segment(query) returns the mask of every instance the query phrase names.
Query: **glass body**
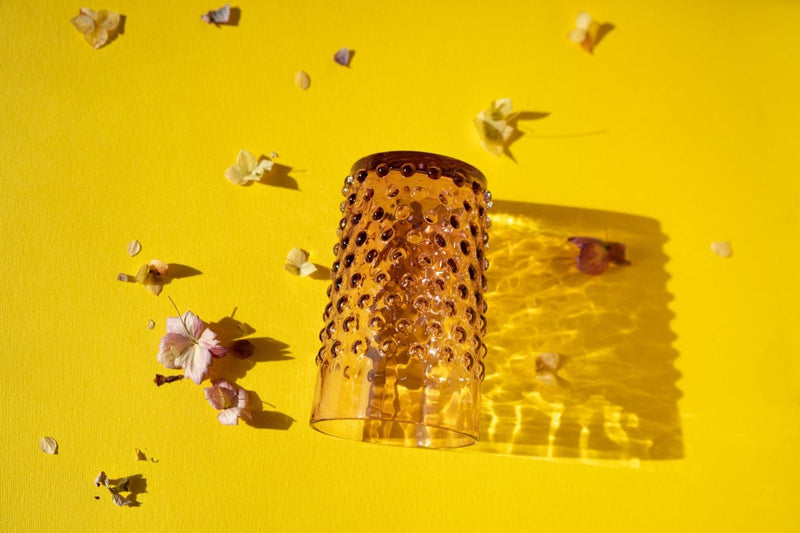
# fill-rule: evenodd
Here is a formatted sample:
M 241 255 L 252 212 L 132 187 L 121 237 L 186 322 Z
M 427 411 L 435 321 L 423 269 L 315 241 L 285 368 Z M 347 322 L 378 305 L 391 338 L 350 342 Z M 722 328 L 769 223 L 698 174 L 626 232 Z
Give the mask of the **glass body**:
M 318 374 L 310 425 L 323 433 L 356 440 L 408 446 L 433 447 L 458 447 L 475 443 L 478 437 L 480 412 L 480 385 L 484 375 L 485 294 L 488 263 L 485 257 L 491 197 L 486 190 L 486 180 L 478 170 L 458 160 L 420 152 L 390 152 L 371 155 L 358 161 L 345 181 L 338 243 L 334 248 L 330 302 L 323 313 L 324 326 L 320 334 L 322 345 L 316 358 Z

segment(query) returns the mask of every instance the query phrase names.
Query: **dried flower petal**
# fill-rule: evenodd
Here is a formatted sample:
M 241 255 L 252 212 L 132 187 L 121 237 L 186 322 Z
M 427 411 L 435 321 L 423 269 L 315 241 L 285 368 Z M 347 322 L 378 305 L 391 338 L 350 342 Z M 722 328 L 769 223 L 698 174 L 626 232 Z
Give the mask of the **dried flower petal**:
M 537 371 L 547 371 L 554 372 L 557 368 L 559 364 L 560 357 L 557 353 L 547 352 L 542 352 L 536 359 L 536 367 Z
M 610 262 L 622 265 L 628 265 L 631 263 L 625 258 L 626 250 L 624 244 L 616 242 L 605 242 L 598 239 L 586 237 L 572 237 L 567 240 L 579 247 L 580 251 L 578 258 L 576 260 L 576 265 L 579 271 L 592 275 L 599 275 L 606 271 Z
M 201 19 L 209 24 L 213 24 L 217 25 L 229 23 L 231 11 L 230 8 L 230 4 L 225 4 L 225 5 L 215 10 L 211 10 L 201 16 Z
M 133 505 L 132 501 L 118 493 L 112 493 L 112 501 L 117 505 L 121 507 Z
M 155 322 L 151 319 L 149 319 L 147 325 L 147 329 L 151 330 L 154 329 L 155 325 Z
M 177 375 L 165 376 L 160 374 L 156 374 L 154 379 L 154 383 L 159 387 L 165 384 L 174 382 L 182 379 L 185 377 L 182 375 Z
M 87 8 L 81 8 L 78 15 L 71 20 L 74 27 L 83 34 L 87 42 L 96 49 L 102 47 L 117 33 L 120 22 L 120 15 L 115 12 L 105 10 L 101 10 L 96 12 Z
M 587 12 L 580 12 L 576 19 L 575 26 L 568 35 L 569 40 L 582 46 L 587 53 L 592 53 L 597 42 L 600 26 Z
M 145 461 L 147 460 L 146 456 L 143 451 L 137 448 L 135 450 L 135 459 L 138 461 Z
M 253 344 L 249 340 L 245 339 L 241 339 L 234 342 L 231 346 L 229 351 L 233 355 L 238 358 L 243 359 L 248 358 L 254 354 L 255 348 Z
M 155 259 L 139 268 L 135 277 L 137 282 L 143 284 L 148 291 L 155 295 L 159 295 L 162 291 L 164 282 L 169 270 L 169 265 Z
M 307 90 L 310 86 L 310 78 L 308 74 L 301 70 L 296 73 L 294 81 L 295 85 L 303 90 Z
M 488 109 L 481 111 L 474 120 L 474 124 L 478 132 L 483 145 L 488 151 L 496 156 L 500 156 L 503 152 L 506 143 L 509 139 L 514 131 L 514 127 L 512 123 L 517 114 L 512 111 L 512 100 L 509 98 L 502 98 L 491 102 Z
M 103 485 L 107 487 L 109 486 L 109 481 L 107 476 L 105 472 L 101 471 L 96 478 L 94 482 L 96 487 Z
M 252 414 L 247 409 L 247 405 L 249 397 L 248 391 L 233 384 L 223 379 L 217 379 L 212 382 L 212 386 L 205 389 L 206 398 L 215 409 L 220 410 L 218 417 L 219 421 L 225 425 L 237 425 L 239 419 L 252 420 Z
M 116 279 L 123 282 L 127 282 L 136 281 L 129 278 L 131 277 L 124 273 L 119 273 Z
M 142 248 L 141 243 L 137 240 L 133 240 L 128 244 L 127 249 L 128 254 L 132 257 L 136 255 L 140 252 Z
M 186 377 L 191 379 L 196 383 L 201 383 L 211 363 L 212 356 L 220 357 L 228 351 L 221 346 L 216 338 L 216 334 L 196 315 L 190 311 L 186 311 L 181 317 L 167 317 L 166 325 L 167 333 L 161 340 L 157 360 L 167 368 L 183 368 Z
M 728 258 L 732 256 L 732 247 L 730 241 L 716 241 L 711 243 L 711 250 L 719 256 L 724 258 Z
M 269 159 L 263 157 L 258 161 L 253 154 L 246 150 L 240 150 L 236 164 L 228 168 L 225 172 L 225 177 L 231 182 L 238 185 L 245 185 L 258 180 L 267 172 L 272 170 L 274 163 Z
M 351 52 L 346 46 L 336 52 L 333 57 L 336 63 L 343 66 L 348 67 L 351 59 Z
M 54 438 L 50 437 L 42 437 L 39 442 L 39 446 L 41 451 L 47 454 L 53 455 L 57 454 L 58 450 L 58 443 Z
M 316 266 L 308 261 L 309 257 L 309 253 L 306 251 L 298 248 L 294 248 L 288 253 L 284 267 L 286 271 L 296 276 L 307 276 L 316 271 L 317 270 Z

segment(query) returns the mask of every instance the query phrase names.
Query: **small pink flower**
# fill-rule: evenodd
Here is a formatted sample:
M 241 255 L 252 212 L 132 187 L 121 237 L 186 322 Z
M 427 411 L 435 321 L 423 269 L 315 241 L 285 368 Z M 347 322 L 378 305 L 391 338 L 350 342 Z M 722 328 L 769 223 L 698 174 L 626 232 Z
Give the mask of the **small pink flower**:
M 221 423 L 227 425 L 237 425 L 240 418 L 247 420 L 251 420 L 252 416 L 250 412 L 247 408 L 248 399 L 249 395 L 247 391 L 223 379 L 217 379 L 212 382 L 212 387 L 205 388 L 206 397 L 209 402 L 215 409 L 220 410 L 218 418 Z
M 186 311 L 182 317 L 168 317 L 166 323 L 167 334 L 161 339 L 157 360 L 167 368 L 183 368 L 186 376 L 198 384 L 202 382 L 212 361 L 212 357 L 221 357 L 226 354 L 227 349 L 221 346 L 215 335 L 199 317 L 190 311 Z
M 599 239 L 587 237 L 571 237 L 567 240 L 573 243 L 581 250 L 576 260 L 577 269 L 582 272 L 591 275 L 599 275 L 606 271 L 610 263 L 622 265 L 630 265 L 630 261 L 626 260 L 626 248 L 624 244 L 617 242 L 606 242 Z

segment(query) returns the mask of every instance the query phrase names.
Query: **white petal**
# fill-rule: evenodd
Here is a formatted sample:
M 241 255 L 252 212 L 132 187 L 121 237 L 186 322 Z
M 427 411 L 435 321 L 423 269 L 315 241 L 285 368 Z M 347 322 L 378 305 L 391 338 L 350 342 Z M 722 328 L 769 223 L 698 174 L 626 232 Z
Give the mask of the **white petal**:
M 244 183 L 243 176 L 236 166 L 231 166 L 226 170 L 224 175 L 228 180 L 237 185 L 240 185 Z
M 579 44 L 583 43 L 586 38 L 587 34 L 586 30 L 577 28 L 574 28 L 568 35 L 569 40 Z
M 287 255 L 286 262 L 298 268 L 308 261 L 309 255 L 307 251 L 297 248 L 293 248 Z
M 300 275 L 300 270 L 297 266 L 290 263 L 286 263 L 283 268 L 288 272 L 293 275 L 298 276 Z
M 43 437 L 40 439 L 39 446 L 44 453 L 52 455 L 56 454 L 58 449 L 58 443 L 54 438 L 50 437 Z
M 95 24 L 93 18 L 85 14 L 82 13 L 77 16 L 71 19 L 71 23 L 82 33 L 80 34 L 86 35 L 94 30 Z
M 721 241 L 717 242 L 711 242 L 711 249 L 713 252 L 721 257 L 728 258 L 732 256 L 732 247 L 730 241 Z
M 592 21 L 592 17 L 587 13 L 582 11 L 578 15 L 576 19 L 576 28 L 584 30 L 588 30 L 590 26 Z
M 241 410 L 239 407 L 231 407 L 223 410 L 218 414 L 218 418 L 221 423 L 225 425 L 237 425 L 239 417 Z
M 193 344 L 176 359 L 176 363 L 184 369 L 185 376 L 191 379 L 197 384 L 201 383 L 211 362 L 212 356 L 209 350 L 203 348 L 197 344 Z
M 255 168 L 257 163 L 256 159 L 253 154 L 246 150 L 241 150 L 239 153 L 236 166 L 240 173 L 244 175 L 248 174 Z
M 502 98 L 497 100 L 493 104 L 494 108 L 499 111 L 502 115 L 502 117 L 506 117 L 512 113 L 512 98 Z
M 264 159 L 259 161 L 256 167 L 251 171 L 250 175 L 254 177 L 259 178 L 266 172 L 271 171 L 274 163 L 268 159 Z
M 307 262 L 299 266 L 299 273 L 298 271 L 299 276 L 307 276 L 311 274 L 317 270 L 317 267 L 313 263 Z
M 105 30 L 112 31 L 116 29 L 120 22 L 120 17 L 118 13 L 112 11 L 100 10 L 97 14 L 97 20 L 100 26 Z

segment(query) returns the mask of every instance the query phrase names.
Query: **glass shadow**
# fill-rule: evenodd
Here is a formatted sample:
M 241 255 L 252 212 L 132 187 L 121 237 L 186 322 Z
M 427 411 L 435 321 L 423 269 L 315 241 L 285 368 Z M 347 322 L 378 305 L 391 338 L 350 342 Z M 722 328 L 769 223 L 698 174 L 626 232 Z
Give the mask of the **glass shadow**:
M 681 394 L 675 383 L 681 375 L 673 366 L 679 353 L 670 345 L 675 338 L 669 324 L 674 315 L 668 308 L 666 261 L 663 245 L 668 240 L 655 219 L 612 212 L 497 200 L 492 210 L 488 304 L 486 378 L 482 385 L 482 420 L 478 451 L 542 457 L 615 460 L 678 459 L 683 457 L 682 434 L 677 402 Z M 584 236 L 625 243 L 631 266 L 610 265 L 606 272 L 596 277 L 578 272 L 575 266 L 578 248 L 566 240 L 573 236 Z M 559 354 L 555 368 L 537 357 L 544 352 Z

